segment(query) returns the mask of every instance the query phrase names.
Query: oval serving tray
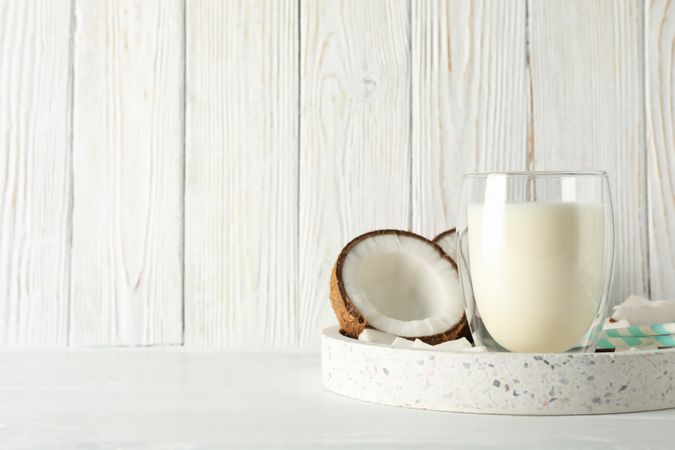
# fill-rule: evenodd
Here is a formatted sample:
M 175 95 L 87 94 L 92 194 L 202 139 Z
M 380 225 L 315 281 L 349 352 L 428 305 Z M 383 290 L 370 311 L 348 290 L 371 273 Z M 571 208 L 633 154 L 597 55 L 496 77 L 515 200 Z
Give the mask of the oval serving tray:
M 434 410 L 494 414 L 541 415 L 595 414 L 654 410 L 675 407 L 675 349 L 623 353 L 539 354 L 480 352 L 445 352 L 422 349 L 402 349 L 350 339 L 339 334 L 337 326 L 324 329 L 322 337 L 322 374 L 324 387 L 334 392 L 355 399 L 390 405 Z

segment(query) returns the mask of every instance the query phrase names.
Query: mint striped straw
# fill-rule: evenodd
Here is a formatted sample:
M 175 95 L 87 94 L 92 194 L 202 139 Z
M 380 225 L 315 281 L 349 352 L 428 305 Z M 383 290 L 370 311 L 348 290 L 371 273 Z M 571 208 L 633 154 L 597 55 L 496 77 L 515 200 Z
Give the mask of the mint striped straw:
M 598 349 L 625 349 L 633 347 L 637 348 L 648 347 L 675 347 L 675 323 L 666 323 L 662 324 L 640 325 L 604 330 L 598 343 Z
M 663 335 L 661 336 L 639 337 L 628 336 L 614 337 L 603 337 L 598 342 L 598 349 L 625 349 L 633 347 L 637 348 L 646 347 L 675 347 L 675 337 L 672 335 Z
M 603 331 L 603 335 L 610 337 L 628 337 L 632 336 L 635 337 L 658 336 L 675 334 L 675 323 L 666 323 L 664 324 L 657 324 L 638 326 L 631 326 L 622 328 L 608 329 Z

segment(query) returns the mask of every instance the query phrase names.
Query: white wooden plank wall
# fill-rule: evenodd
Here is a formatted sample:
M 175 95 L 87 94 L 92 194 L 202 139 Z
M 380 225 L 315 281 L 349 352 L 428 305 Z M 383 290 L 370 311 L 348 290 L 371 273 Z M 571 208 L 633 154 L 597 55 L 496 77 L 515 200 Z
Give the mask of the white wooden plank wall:
M 70 318 L 70 340 L 72 345 L 145 345 L 163 343 L 182 343 L 182 288 L 183 104 L 183 4 L 179 1 L 95 1 L 79 0 L 75 2 L 74 67 L 73 178 L 74 192 Z
M 297 346 L 297 204 L 298 188 L 298 1 L 230 1 L 210 0 L 191 3 L 187 13 L 187 51 L 185 249 L 185 339 L 186 345 L 233 348 L 291 348 Z
M 651 0 L 645 3 L 645 34 L 646 106 L 649 212 L 649 268 L 651 279 L 651 292 L 654 298 L 675 298 L 675 2 L 664 0 Z
M 71 105 L 70 100 L 72 59 L 70 51 L 72 17 L 70 5 L 31 0 L 20 2 L 5 0 L 0 2 L 0 343 L 5 346 L 67 346 L 69 297 L 70 245 L 72 194 L 70 142 L 71 130 Z
M 352 236 L 377 227 L 407 228 L 429 236 L 455 224 L 461 173 L 472 170 L 605 168 L 610 172 L 617 217 L 617 268 L 614 301 L 632 292 L 661 297 L 675 297 L 675 93 L 674 78 L 675 6 L 667 0 L 586 1 L 408 0 L 245 0 L 95 1 L 0 0 L 0 346 L 179 345 L 240 349 L 317 349 L 319 329 L 334 322 L 327 298 L 328 278 L 338 250 Z

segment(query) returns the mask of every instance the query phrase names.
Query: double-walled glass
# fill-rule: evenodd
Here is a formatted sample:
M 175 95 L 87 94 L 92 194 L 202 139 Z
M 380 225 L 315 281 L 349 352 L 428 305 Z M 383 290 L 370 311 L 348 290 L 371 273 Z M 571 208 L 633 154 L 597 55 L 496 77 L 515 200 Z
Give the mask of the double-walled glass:
M 464 178 L 457 234 L 461 286 L 470 327 L 476 343 L 498 351 L 535 352 L 594 351 L 605 315 L 612 274 L 614 237 L 612 205 L 607 177 L 605 172 L 514 172 L 466 174 Z

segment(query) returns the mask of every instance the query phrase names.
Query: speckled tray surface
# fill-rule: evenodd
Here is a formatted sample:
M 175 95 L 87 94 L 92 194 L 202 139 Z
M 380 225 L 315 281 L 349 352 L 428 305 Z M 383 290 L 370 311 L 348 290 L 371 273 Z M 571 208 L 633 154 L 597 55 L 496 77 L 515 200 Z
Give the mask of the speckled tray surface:
M 322 334 L 322 374 L 324 386 L 333 392 L 360 400 L 397 406 L 447 411 L 496 414 L 546 415 L 595 414 L 655 410 L 675 407 L 675 349 L 625 353 L 541 354 L 474 352 L 451 353 L 421 349 L 401 349 L 349 339 L 339 334 L 337 327 L 329 327 Z

